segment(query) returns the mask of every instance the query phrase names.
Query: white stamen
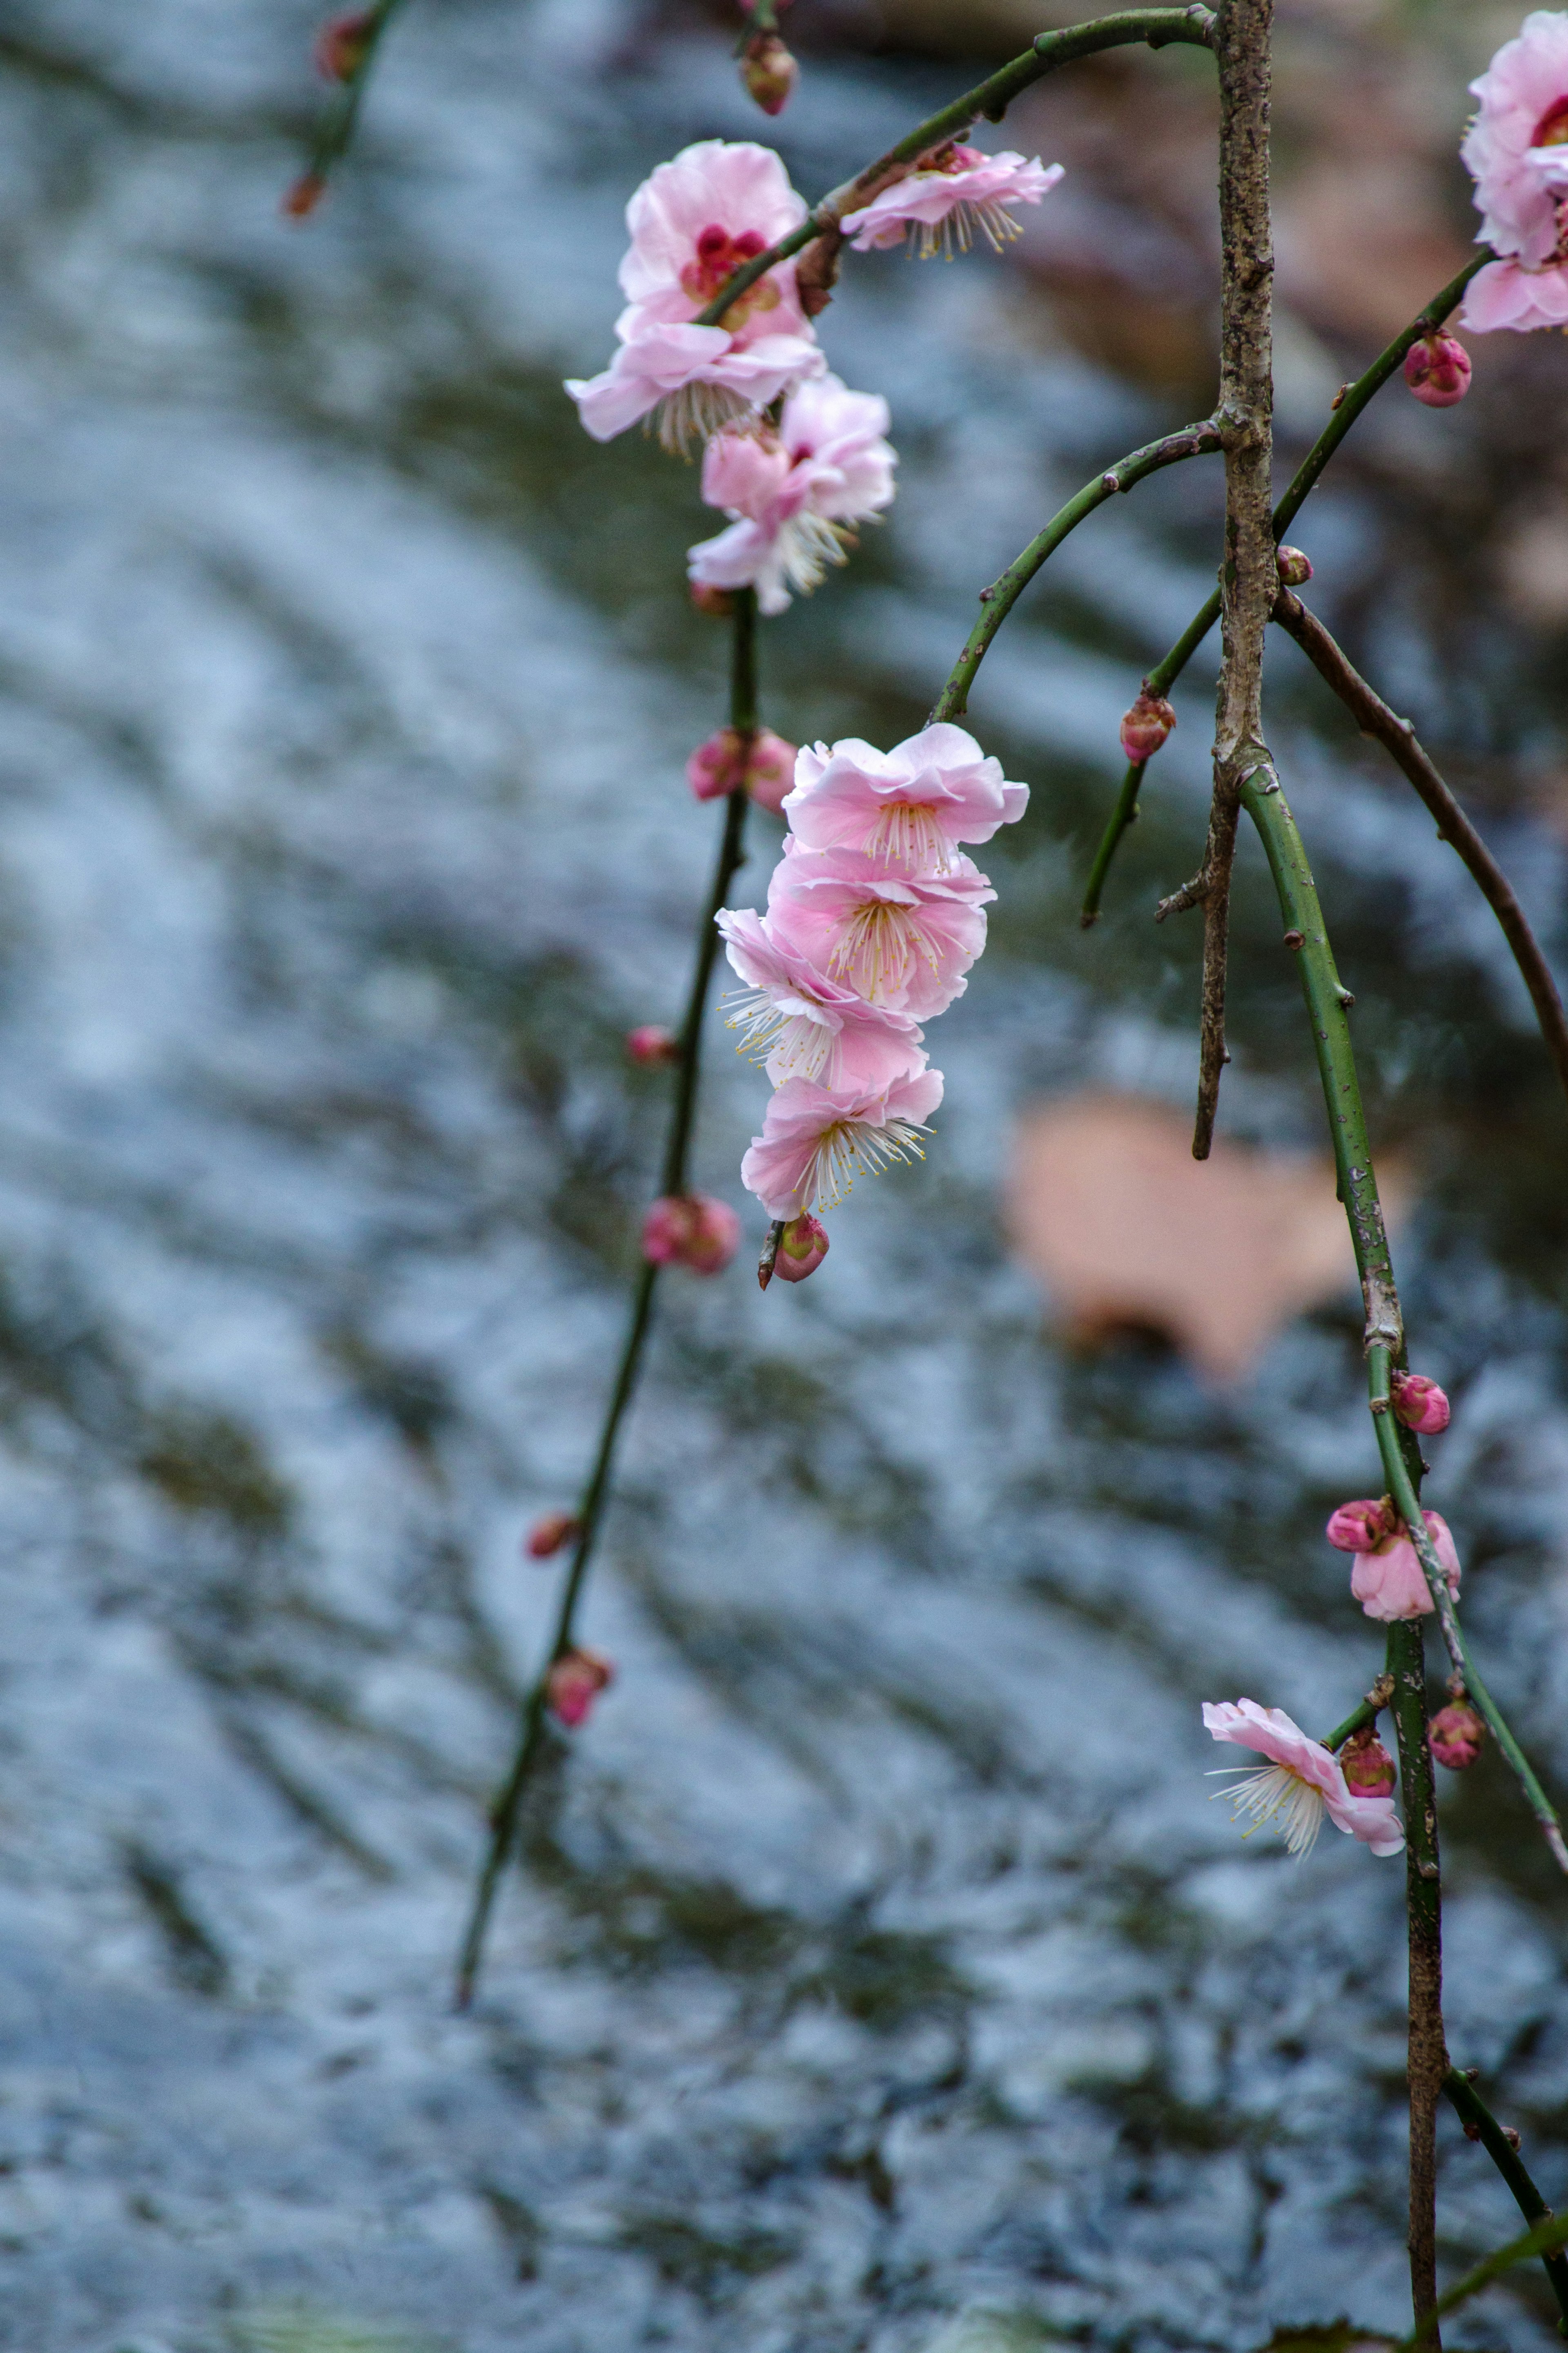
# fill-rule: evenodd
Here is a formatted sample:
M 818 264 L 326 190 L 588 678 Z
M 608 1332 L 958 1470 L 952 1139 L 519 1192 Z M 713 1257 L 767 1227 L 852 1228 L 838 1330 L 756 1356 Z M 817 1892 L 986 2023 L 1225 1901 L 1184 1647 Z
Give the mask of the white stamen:
M 752 414 L 752 404 L 727 387 L 695 381 L 678 387 L 656 407 L 660 445 L 673 455 L 685 455 L 693 442 L 707 440 L 735 418 Z M 645 425 L 645 432 L 652 422 L 651 417 Z
M 867 855 L 882 858 L 885 862 L 903 864 L 917 871 L 926 868 L 946 873 L 950 865 L 947 839 L 937 823 L 932 807 L 891 801 L 884 806 L 862 845 Z
M 825 1132 L 818 1144 L 803 1192 L 809 1206 L 834 1208 L 850 1193 L 856 1173 L 877 1173 L 891 1161 L 925 1156 L 918 1137 L 929 1132 L 924 1126 L 893 1119 L 882 1124 L 861 1121 L 841 1121 Z
M 906 231 L 908 251 L 922 260 L 933 258 L 954 259 L 954 245 L 960 252 L 967 252 L 972 246 L 973 228 L 976 225 L 993 250 L 998 252 L 1022 234 L 1022 227 L 999 199 L 962 203 L 936 223 L 910 222 Z
M 1323 1794 L 1290 1767 L 1278 1763 L 1243 1770 L 1228 1788 L 1211 1794 L 1215 1798 L 1228 1798 L 1233 1805 L 1233 1821 L 1245 1810 L 1255 1818 L 1245 1836 L 1251 1836 L 1256 1830 L 1273 1823 L 1293 1857 L 1304 1857 L 1316 1842 L 1326 1810 Z M 1225 1767 L 1215 1771 L 1229 1773 L 1236 1768 Z
M 842 978 L 870 1004 L 902 987 L 913 956 L 921 956 L 934 975 L 940 969 L 939 957 L 908 908 L 874 899 L 860 905 L 850 917 L 828 963 L 829 976 Z
M 743 1032 L 736 1051 L 756 1061 L 768 1060 L 775 1072 L 814 1080 L 819 1077 L 833 1051 L 836 1034 L 826 1024 L 804 1014 L 786 1012 L 762 990 L 739 990 L 727 995 L 722 1002 L 732 1009 L 726 1014 L 726 1026 Z

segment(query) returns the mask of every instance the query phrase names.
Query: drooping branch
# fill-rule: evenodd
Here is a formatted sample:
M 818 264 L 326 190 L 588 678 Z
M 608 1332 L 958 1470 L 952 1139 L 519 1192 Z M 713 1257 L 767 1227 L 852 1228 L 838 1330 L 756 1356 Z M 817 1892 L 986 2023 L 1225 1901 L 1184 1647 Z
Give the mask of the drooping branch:
M 577 1610 L 606 1506 L 619 1432 L 636 1389 L 652 1314 L 659 1268 L 646 1260 L 639 1268 L 626 1332 L 595 1459 L 578 1513 L 576 1539 L 559 1599 L 551 1641 L 524 1701 L 511 1767 L 489 1810 L 490 1834 L 462 1944 L 456 1980 L 456 2005 L 465 2010 L 471 2002 L 499 1883 L 512 1855 L 522 1801 L 544 1747 L 550 1671 L 573 1647 Z M 748 795 L 742 786 L 726 799 L 717 858 L 698 932 L 692 973 L 679 1039 L 679 1063 L 661 1176 L 663 1194 L 678 1196 L 685 1192 L 699 1083 L 702 1029 L 719 939 L 715 918 L 727 901 L 734 876 L 742 860 Z M 745 733 L 756 731 L 756 596 L 749 588 L 736 593 L 730 699 L 731 725 Z
M 1473 2072 L 1449 2069 L 1441 2087 L 1459 2118 L 1468 2137 L 1482 2143 L 1527 2221 L 1532 2224 L 1551 2221 L 1553 2215 L 1517 2152 L 1517 2134 L 1511 2138 L 1474 2088 Z M 1542 2251 L 1541 2258 L 1562 2316 L 1560 2326 L 1568 2335 L 1568 2259 L 1561 2250 Z
M 1395 1683 L 1392 1708 L 1397 1739 L 1402 1801 L 1406 1837 L 1406 1898 L 1408 1936 L 1409 2248 L 1414 2314 L 1418 2323 L 1435 2310 L 1436 2300 L 1436 2120 L 1440 2093 L 1448 2066 L 1442 2012 L 1441 1890 L 1433 1762 L 1428 1740 L 1424 1642 L 1420 1620 L 1392 1624 L 1387 1641 L 1387 1671 Z
M 1436 820 L 1439 836 L 1455 849 L 1496 914 L 1535 1008 L 1541 1030 L 1566 1094 L 1568 1091 L 1568 1022 L 1553 976 L 1507 878 L 1415 734 L 1412 723 L 1397 716 L 1355 670 L 1323 624 L 1289 590 L 1279 592 L 1274 615 L 1354 716 L 1363 733 L 1381 741 Z
M 981 614 L 931 712 L 931 721 L 951 721 L 964 715 L 971 688 L 985 653 L 1025 588 L 1073 529 L 1101 504 L 1165 467 L 1198 454 L 1216 452 L 1222 445 L 1218 427 L 1212 418 L 1186 427 L 1120 459 L 1070 498 L 995 581 L 980 592 Z
M 1339 396 L 1330 418 L 1273 512 L 1275 542 L 1281 539 L 1345 437 L 1377 392 L 1399 371 L 1411 346 L 1445 322 L 1458 304 L 1470 280 L 1495 256 L 1484 247 Z M 1129 765 L 1114 808 L 1092 861 L 1080 915 L 1082 927 L 1089 928 L 1099 919 L 1104 887 L 1121 841 L 1135 819 L 1145 763 Z M 1217 588 L 1147 680 L 1150 692 L 1165 697 L 1220 616 L 1221 597 Z
M 1155 49 L 1174 43 L 1213 47 L 1215 20 L 1214 11 L 1195 0 L 1188 6 L 1131 8 L 1038 36 L 1029 48 L 967 92 L 921 122 L 884 153 L 824 196 L 795 229 L 737 269 L 693 323 L 718 324 L 731 305 L 779 261 L 792 258 L 820 237 L 836 235 L 839 222 L 903 174 L 921 157 L 963 134 L 979 118 L 999 122 L 1015 98 L 1047 73 L 1109 48 L 1142 44 Z

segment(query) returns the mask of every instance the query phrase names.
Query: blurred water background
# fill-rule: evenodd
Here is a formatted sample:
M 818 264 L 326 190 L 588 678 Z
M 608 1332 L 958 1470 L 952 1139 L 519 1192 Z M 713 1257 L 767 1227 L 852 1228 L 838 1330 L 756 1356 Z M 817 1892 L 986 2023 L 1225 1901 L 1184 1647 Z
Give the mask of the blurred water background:
M 1404 2301 L 1402 1874 L 1331 1834 L 1303 1868 L 1208 1804 L 1198 1700 L 1247 1692 L 1323 1729 L 1363 1690 L 1379 1657 L 1320 1533 L 1327 1507 L 1375 1485 L 1349 1293 L 1284 1328 L 1248 1377 L 1210 1387 L 1133 1333 L 1094 1350 L 1061 1345 L 997 1213 L 1015 1119 L 1038 1100 L 1102 1089 L 1189 1101 L 1195 936 L 1147 920 L 1201 842 L 1212 659 L 1194 663 L 1104 920 L 1074 918 L 1118 775 L 1114 722 L 1144 670 L 1202 599 L 1215 559 L 1217 469 L 1193 465 L 1097 516 L 1053 565 L 984 672 L 973 721 L 1033 787 L 1027 822 L 988 851 L 992 946 L 943 1025 L 941 1134 L 924 1167 L 858 1188 L 809 1285 L 762 1298 L 747 1254 L 718 1283 L 667 1286 L 584 1630 L 621 1669 L 589 1730 L 545 1777 L 474 2015 L 448 2009 L 482 1810 L 546 1623 L 552 1575 L 521 1562 L 535 1512 L 571 1500 L 600 1413 L 665 1082 L 624 1062 L 629 1023 L 672 1018 L 712 845 L 679 774 L 721 713 L 724 634 L 687 609 L 683 547 L 708 529 L 691 472 L 636 436 L 598 449 L 579 433 L 562 375 L 597 366 L 628 190 L 692 137 L 774 137 L 811 195 L 840 178 L 1037 19 L 989 7 L 800 2 L 799 99 L 774 130 L 745 105 L 724 20 L 626 0 L 412 0 L 388 43 L 360 150 L 302 232 L 279 218 L 313 106 L 300 1 L 9 0 L 0 19 L 0 2342 L 21 2353 L 404 2343 L 985 2353 L 1048 2340 L 1237 2348 L 1346 2312 L 1396 2329 Z M 1072 167 L 1018 259 L 851 261 L 822 335 L 847 381 L 888 394 L 901 494 L 889 524 L 810 602 L 767 628 L 766 715 L 797 739 L 918 725 L 968 625 L 975 593 L 1067 491 L 1121 451 L 1205 410 L 1212 329 L 1211 69 L 1201 56 L 1120 58 L 1046 86 L 1004 135 Z M 1398 780 L 1278 648 L 1275 735 L 1356 997 L 1378 1141 L 1405 1162 L 1415 1203 L 1400 1239 L 1415 1360 L 1456 1398 L 1430 1489 L 1467 1560 L 1468 1618 L 1499 1696 L 1565 1786 L 1564 1112 L 1483 908 Z M 1463 411 L 1419 413 L 1398 388 L 1295 533 L 1318 565 L 1314 597 L 1401 707 L 1415 709 L 1559 952 L 1567 797 L 1568 352 L 1548 337 L 1479 349 Z M 1456 267 L 1470 230 L 1454 139 L 1466 79 L 1514 24 L 1493 11 L 1351 1 L 1288 11 L 1281 32 L 1281 427 L 1298 449 L 1369 355 Z M 1444 1788 L 1450 2042 L 1568 2195 L 1563 1885 L 1490 1760 Z M 1321 1113 L 1297 994 L 1259 856 L 1246 850 L 1224 1125 L 1270 1148 L 1321 1142 Z M 1454 2267 L 1513 2232 L 1514 2212 L 1479 2152 L 1443 2124 L 1443 2250 Z M 738 1204 L 759 1078 L 711 1042 L 697 1174 Z M 1487 2302 L 1461 2342 L 1543 2344 L 1533 2276 Z

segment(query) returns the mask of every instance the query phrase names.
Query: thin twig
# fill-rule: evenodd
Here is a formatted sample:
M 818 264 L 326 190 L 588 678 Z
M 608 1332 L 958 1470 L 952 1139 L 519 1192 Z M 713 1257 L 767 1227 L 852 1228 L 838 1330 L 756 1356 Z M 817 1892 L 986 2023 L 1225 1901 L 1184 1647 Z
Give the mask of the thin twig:
M 658 1267 L 646 1261 L 639 1269 L 627 1329 L 593 1467 L 576 1518 L 579 1531 L 559 1602 L 551 1642 L 523 1703 L 513 1763 L 490 1809 L 490 1835 L 467 1924 L 457 1972 L 456 2004 L 460 2010 L 471 2002 L 496 1894 L 514 1847 L 522 1800 L 544 1746 L 550 1672 L 573 1645 L 576 1612 L 605 1508 L 619 1431 L 637 1384 L 652 1314 Z M 701 1033 L 719 936 L 715 922 L 742 861 L 748 796 L 742 787 L 728 797 L 716 861 L 700 926 L 686 1011 L 680 1030 L 680 1062 L 660 1183 L 666 1196 L 685 1191 L 700 1074 Z M 731 725 L 749 733 L 757 728 L 754 591 L 737 593 L 730 696 Z
M 980 593 L 981 614 L 931 714 L 931 721 L 951 721 L 965 714 L 968 694 L 985 653 L 1025 588 L 1073 529 L 1101 504 L 1163 468 L 1196 455 L 1219 451 L 1221 436 L 1214 420 L 1204 420 L 1128 454 L 1100 473 L 1070 498 L 996 580 Z
M 1436 820 L 1439 838 L 1448 841 L 1469 871 L 1498 919 L 1533 1004 L 1542 1035 L 1564 1090 L 1568 1094 L 1568 1022 L 1555 980 L 1510 884 L 1414 733 L 1412 723 L 1397 716 L 1358 673 L 1322 623 L 1289 590 L 1280 590 L 1273 614 L 1354 716 L 1363 733 L 1382 742 Z
M 1475 2088 L 1469 2073 L 1449 2068 L 1441 2087 L 1460 2119 L 1468 2137 L 1482 2143 L 1528 2222 L 1536 2223 L 1552 2220 L 1552 2213 L 1517 2152 L 1516 2140 L 1510 2139 Z M 1541 2258 L 1562 2316 L 1561 2327 L 1568 2334 L 1568 2258 L 1559 2250 L 1542 2251 Z
M 323 110 L 312 141 L 309 164 L 301 187 L 311 192 L 307 210 L 313 205 L 352 142 L 363 98 L 386 30 L 404 0 L 373 0 L 358 34 L 359 57 L 353 74 L 333 92 Z
M 1420 1620 L 1393 1623 L 1388 1630 L 1387 1668 L 1395 1683 L 1392 1710 L 1398 1744 L 1403 1810 L 1406 1837 L 1406 1894 L 1408 1936 L 1409 2249 L 1414 2314 L 1418 2324 L 1436 2308 L 1436 2120 L 1439 2095 L 1448 2067 L 1442 2016 L 1441 1891 L 1433 1766 L 1428 1739 L 1424 1644 Z
M 1342 393 L 1328 421 L 1275 509 L 1273 520 L 1275 541 L 1281 539 L 1347 433 L 1378 391 L 1399 370 L 1411 346 L 1443 322 L 1456 308 L 1471 279 L 1495 256 L 1484 247 L 1384 350 L 1369 368 Z M 1098 922 L 1105 882 L 1122 839 L 1136 818 L 1144 764 L 1130 765 L 1115 805 L 1092 861 L 1079 920 L 1085 929 Z M 1220 616 L 1221 597 L 1217 588 L 1147 680 L 1149 692 L 1165 697 Z

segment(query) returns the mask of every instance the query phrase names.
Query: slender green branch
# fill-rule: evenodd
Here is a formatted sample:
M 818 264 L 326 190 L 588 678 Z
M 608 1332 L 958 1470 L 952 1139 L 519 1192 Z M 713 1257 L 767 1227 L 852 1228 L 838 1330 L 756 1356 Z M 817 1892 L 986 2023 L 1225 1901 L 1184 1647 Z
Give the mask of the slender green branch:
M 356 34 L 357 58 L 352 74 L 334 90 L 322 111 L 313 140 L 307 172 L 293 192 L 289 207 L 303 213 L 312 208 L 353 140 L 363 100 L 384 34 L 404 0 L 373 0 Z
M 1385 1673 L 1379 1676 L 1373 1688 L 1354 1710 L 1321 1741 L 1321 1746 L 1337 1751 L 1355 1733 L 1374 1724 L 1393 1695 L 1393 1677 Z
M 966 712 L 968 693 L 988 648 L 1028 583 L 1075 527 L 1103 502 L 1164 467 L 1196 455 L 1218 451 L 1221 446 L 1218 427 L 1207 419 L 1138 449 L 1098 475 L 1069 500 L 994 583 L 980 593 L 981 614 L 931 715 L 931 721 L 954 720 Z
M 1518 2263 L 1538 2256 L 1543 2257 L 1568 2244 L 1568 2215 L 1555 2215 L 1541 2221 L 1521 2236 L 1500 2248 L 1442 2295 L 1433 2310 L 1409 2336 L 1399 2341 L 1394 2353 L 1415 2353 L 1415 2349 L 1428 2343 L 1438 2320 L 1489 2286 Z
M 1482 2143 L 1528 2222 L 1533 2224 L 1552 2220 L 1552 2214 L 1507 2134 L 1475 2089 L 1468 2074 L 1450 2068 L 1441 2087 L 1459 2117 L 1468 2137 Z M 1543 2251 L 1541 2257 L 1561 2314 L 1560 2328 L 1568 2335 L 1568 2259 L 1560 2250 Z
M 1483 248 L 1358 377 L 1342 391 L 1327 423 L 1274 510 L 1275 539 L 1281 538 L 1348 432 L 1377 392 L 1400 367 L 1413 344 L 1442 323 L 1457 305 L 1471 279 L 1494 256 Z M 1080 915 L 1082 927 L 1090 927 L 1099 918 L 1104 886 L 1121 839 L 1135 819 L 1144 765 L 1136 763 L 1126 771 L 1115 808 L 1100 842 L 1091 866 Z M 1217 587 L 1170 651 L 1149 675 L 1148 687 L 1152 694 L 1166 695 L 1221 615 L 1221 597 Z
M 1425 1654 L 1420 1620 L 1393 1623 L 1387 1632 L 1387 1672 L 1395 1683 L 1392 1709 L 1398 1746 L 1402 1805 L 1406 1838 L 1406 1890 L 1408 1944 L 1409 2240 L 1414 2312 L 1418 2322 L 1434 2310 L 1436 2300 L 1436 2125 L 1438 2099 L 1448 2067 L 1442 2017 L 1441 1888 L 1433 1763 L 1428 1741 Z
M 963 134 L 979 117 L 1000 121 L 1015 97 L 1049 72 L 1105 49 L 1141 43 L 1155 48 L 1174 43 L 1213 47 L 1214 12 L 1194 1 L 1194 5 L 1129 9 L 1037 37 L 1032 47 L 963 95 L 923 121 L 878 159 L 824 197 L 796 229 L 742 265 L 693 322 L 703 326 L 720 323 L 731 303 L 780 261 L 793 257 L 819 237 L 835 232 L 840 220 L 866 203 L 924 154 Z
M 573 1647 L 577 1609 L 607 1503 L 618 1435 L 636 1388 L 652 1314 L 658 1267 L 646 1261 L 639 1269 L 625 1339 L 595 1460 L 577 1516 L 578 1532 L 559 1600 L 551 1643 L 524 1700 L 511 1767 L 489 1810 L 490 1837 L 474 1895 L 458 1966 L 455 2000 L 459 2010 L 470 2004 L 499 1883 L 513 1852 L 523 1798 L 544 1746 L 550 1671 Z M 727 797 L 718 854 L 697 937 L 693 969 L 680 1037 L 680 1060 L 660 1184 L 666 1196 L 685 1191 L 698 1090 L 703 1023 L 719 936 L 715 922 L 742 861 L 748 795 L 742 787 Z M 749 590 L 737 593 L 730 695 L 731 724 L 750 733 L 757 727 L 755 596 Z
M 1566 1094 L 1568 1091 L 1568 1020 L 1551 969 L 1508 880 L 1415 735 L 1411 722 L 1399 718 L 1358 673 L 1322 623 L 1289 590 L 1280 590 L 1274 615 L 1351 712 L 1363 733 L 1380 740 L 1436 820 L 1439 836 L 1455 849 L 1494 912 L 1534 1006 L 1540 1029 Z

